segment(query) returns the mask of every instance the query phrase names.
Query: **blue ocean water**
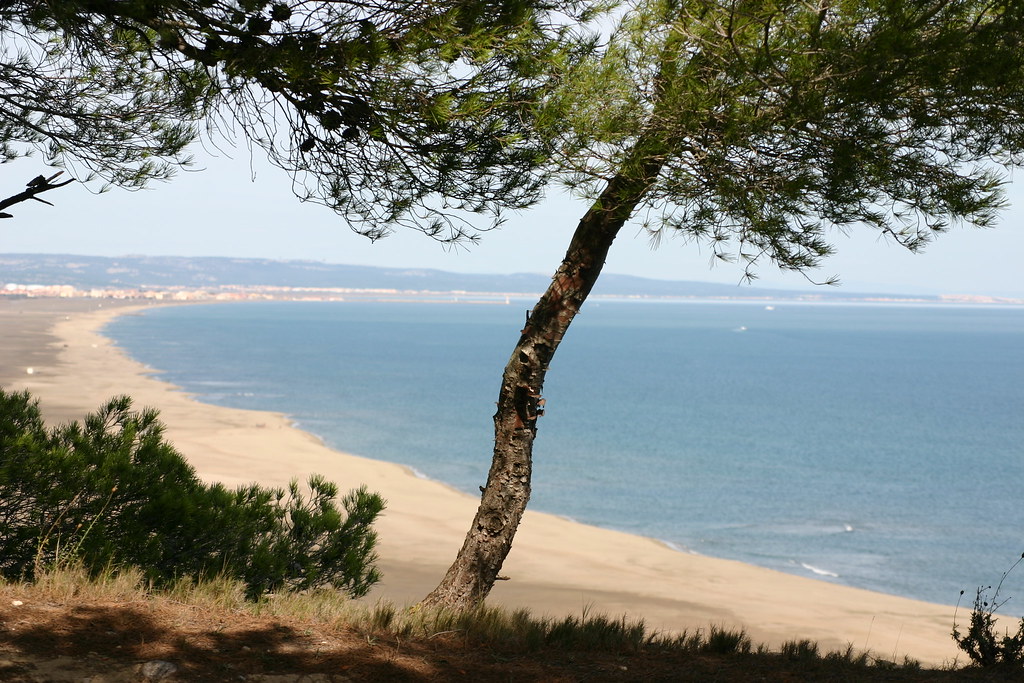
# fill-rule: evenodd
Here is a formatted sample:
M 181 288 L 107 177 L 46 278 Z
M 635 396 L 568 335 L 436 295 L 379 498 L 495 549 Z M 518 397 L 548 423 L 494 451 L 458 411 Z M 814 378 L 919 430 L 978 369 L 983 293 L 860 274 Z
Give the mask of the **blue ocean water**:
M 838 583 L 943 603 L 954 603 L 964 588 L 969 599 L 978 585 L 994 584 L 1024 549 L 1024 308 L 612 301 L 588 302 L 555 357 L 545 389 L 546 407 L 536 442 L 532 508 L 666 541 L 681 550 L 737 560 Z M 491 455 L 491 418 L 503 368 L 531 302 L 514 300 L 511 305 L 450 303 L 276 302 L 158 308 L 117 319 L 104 330 L 133 356 L 208 403 L 282 412 L 338 449 L 409 466 L 473 494 L 485 479 Z M 1024 615 L 1023 566 L 1008 577 L 1001 596 L 1017 596 L 1003 610 Z

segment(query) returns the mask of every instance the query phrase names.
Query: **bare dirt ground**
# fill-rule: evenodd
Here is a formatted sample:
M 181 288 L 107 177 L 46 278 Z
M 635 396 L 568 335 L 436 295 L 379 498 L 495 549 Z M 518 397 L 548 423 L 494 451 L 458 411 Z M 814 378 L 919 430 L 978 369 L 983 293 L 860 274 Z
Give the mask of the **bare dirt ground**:
M 249 681 L 313 683 L 379 681 L 534 681 L 538 682 L 627 681 L 851 681 L 1019 680 L 1019 672 L 868 670 L 823 661 L 791 660 L 775 655 L 734 655 L 710 656 L 681 653 L 570 652 L 560 649 L 544 649 L 524 654 L 506 651 L 499 645 L 468 644 L 460 634 L 450 633 L 405 642 L 392 636 L 375 636 L 311 621 L 253 615 L 247 612 L 194 607 L 162 597 L 124 600 L 57 599 L 34 596 L 29 588 L 0 584 L 0 681 L 30 682 L 69 681 L 108 683 L 131 681 Z
M 19 600 L 8 590 L 0 607 L 0 681 L 80 681 L 101 682 L 154 680 L 213 681 L 521 681 L 685 680 L 680 670 L 682 663 L 645 657 L 587 653 L 575 655 L 565 652 L 511 656 L 486 648 L 461 646 L 452 633 L 414 642 L 370 636 L 311 623 L 253 616 L 242 613 L 216 613 L 162 599 L 122 603 L 99 602 L 37 603 Z

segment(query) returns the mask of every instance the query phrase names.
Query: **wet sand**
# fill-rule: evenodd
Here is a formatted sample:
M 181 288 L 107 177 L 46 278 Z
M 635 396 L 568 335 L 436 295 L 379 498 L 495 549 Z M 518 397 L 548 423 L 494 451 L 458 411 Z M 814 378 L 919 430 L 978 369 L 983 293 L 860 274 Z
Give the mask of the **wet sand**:
M 368 600 L 387 599 L 400 605 L 413 604 L 437 584 L 460 547 L 478 501 L 441 483 L 417 477 L 406 467 L 331 450 L 313 436 L 291 426 L 283 414 L 202 405 L 127 356 L 96 331 L 115 315 L 135 314 L 139 304 L 106 301 L 44 299 L 0 300 L 0 385 L 7 389 L 29 389 L 38 399 L 48 422 L 78 419 L 118 393 L 133 395 L 137 406 L 158 407 L 169 438 L 205 479 L 234 485 L 253 481 L 275 486 L 319 472 L 346 490 L 364 483 L 388 499 L 388 507 L 378 523 L 383 578 Z M 501 574 L 511 577 L 496 584 L 489 603 L 528 608 L 536 615 L 561 616 L 586 612 L 642 618 L 650 628 L 665 631 L 704 629 L 711 625 L 746 629 L 753 639 L 777 647 L 787 640 L 811 638 L 827 649 L 844 649 L 848 644 L 886 658 L 909 656 L 935 666 L 953 660 L 957 651 L 950 638 L 953 608 L 841 586 L 725 560 L 678 552 L 655 540 L 578 524 L 556 516 L 528 511 Z

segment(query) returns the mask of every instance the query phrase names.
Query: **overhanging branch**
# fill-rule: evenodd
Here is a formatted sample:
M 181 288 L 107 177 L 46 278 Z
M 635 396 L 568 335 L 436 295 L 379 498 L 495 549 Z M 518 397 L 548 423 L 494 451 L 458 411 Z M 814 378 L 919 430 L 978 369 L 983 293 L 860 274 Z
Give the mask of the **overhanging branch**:
M 13 218 L 12 214 L 1 211 L 8 207 L 31 199 L 48 205 L 53 206 L 53 204 L 37 196 L 39 194 L 46 191 L 64 186 L 72 182 L 76 179 L 72 178 L 59 183 L 53 183 L 53 181 L 63 174 L 63 170 L 58 172 L 49 177 L 39 175 L 27 183 L 27 189 L 20 193 L 7 198 L 0 201 L 0 218 Z

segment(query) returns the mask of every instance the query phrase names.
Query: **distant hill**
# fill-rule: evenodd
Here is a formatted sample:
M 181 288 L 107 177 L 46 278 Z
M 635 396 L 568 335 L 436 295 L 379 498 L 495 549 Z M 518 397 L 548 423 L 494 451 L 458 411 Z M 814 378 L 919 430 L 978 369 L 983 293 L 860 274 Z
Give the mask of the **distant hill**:
M 179 287 L 212 288 L 226 285 L 408 290 L 445 292 L 456 291 L 511 293 L 541 293 L 551 281 L 549 275 L 523 273 L 507 275 L 462 274 L 429 269 L 410 269 L 330 264 L 314 261 L 203 257 L 142 256 L 106 257 L 54 254 L 0 254 L 0 283 L 67 285 L 85 289 L 97 287 L 158 288 Z M 826 287 L 804 291 L 769 289 L 688 281 L 669 281 L 614 274 L 603 274 L 593 294 L 615 296 L 769 298 L 787 299 L 802 298 L 845 300 L 899 295 L 857 294 Z M 913 297 L 917 299 L 930 299 L 934 297 Z

